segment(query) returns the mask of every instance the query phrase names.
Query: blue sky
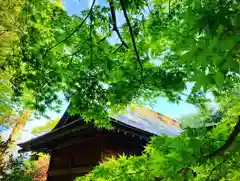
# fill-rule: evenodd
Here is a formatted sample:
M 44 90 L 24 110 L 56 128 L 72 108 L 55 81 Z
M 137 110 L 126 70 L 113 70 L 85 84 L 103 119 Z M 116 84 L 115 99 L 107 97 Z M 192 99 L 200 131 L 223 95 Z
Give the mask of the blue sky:
M 169 116 L 173 118 L 178 119 L 182 117 L 184 115 L 192 113 L 197 111 L 196 107 L 183 101 L 180 101 L 179 104 L 171 103 L 167 101 L 167 99 L 162 98 L 158 98 L 154 107 L 152 107 L 153 110 Z M 68 13 L 70 15 L 77 15 L 84 9 L 86 9 L 90 7 L 92 3 L 92 0 L 63 0 L 63 5 L 65 9 Z M 29 139 L 35 136 L 31 134 L 31 130 L 36 127 L 43 125 L 48 121 L 50 121 L 45 118 L 42 118 L 38 120 L 35 119 L 27 123 L 23 132 L 21 141 L 24 141 Z M 49 111 L 47 114 L 52 118 L 50 119 L 60 118 L 64 112 L 67 107 L 68 103 L 64 101 L 64 104 L 60 113 L 53 112 Z M 121 25 L 124 21 L 124 18 L 119 11 L 117 14 L 117 20 Z M 96 3 L 99 4 L 105 5 L 106 4 L 106 0 L 97 0 Z M 9 132 L 5 134 L 7 136 Z
M 81 11 L 85 9 L 90 8 L 91 4 L 92 4 L 93 0 L 62 0 L 63 5 L 65 9 L 68 13 L 70 15 L 79 15 Z M 96 0 L 96 4 L 105 5 L 107 4 L 107 1 L 105 0 Z

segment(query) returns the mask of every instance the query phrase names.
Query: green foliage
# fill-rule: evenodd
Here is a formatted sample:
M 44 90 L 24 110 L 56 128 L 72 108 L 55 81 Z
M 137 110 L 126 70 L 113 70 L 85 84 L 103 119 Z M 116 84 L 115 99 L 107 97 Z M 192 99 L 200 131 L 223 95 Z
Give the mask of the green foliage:
M 221 96 L 221 99 L 216 99 L 218 107 L 217 111 L 207 110 L 200 112 L 199 114 L 191 115 L 185 119 L 190 123 L 186 127 L 183 133 L 178 136 L 172 137 L 165 135 L 156 136 L 152 138 L 150 142 L 146 147 L 144 152 L 140 157 L 132 156 L 130 157 L 122 156 L 118 159 L 116 158 L 111 158 L 108 162 L 102 163 L 98 166 L 86 176 L 75 179 L 87 181 L 94 180 L 98 181 L 117 180 L 147 180 L 151 181 L 162 180 L 180 181 L 191 180 L 197 181 L 226 180 L 231 180 L 235 181 L 239 180 L 240 165 L 237 160 L 240 158 L 240 140 L 238 135 L 234 143 L 230 144 L 228 138 L 232 132 L 240 115 L 239 106 L 239 89 L 235 89 L 231 92 Z M 216 150 L 220 148 L 228 142 L 230 146 L 219 155 L 209 156 Z M 210 123 L 217 123 L 215 124 L 208 124 Z
M 1 22 L 0 29 L 0 68 L 1 66 L 0 77 L 1 82 L 0 85 L 0 93 L 1 91 L 0 98 L 0 124 L 6 123 L 7 121 L 8 116 L 14 114 L 13 107 L 13 102 L 11 99 L 13 92 L 11 88 L 11 83 L 10 81 L 11 77 L 11 73 L 5 70 L 5 61 L 11 53 L 12 46 L 12 42 L 16 40 L 18 36 L 17 35 L 14 29 L 14 22 L 16 22 L 16 20 L 19 14 L 19 6 L 21 5 L 20 1 L 15 0 L 10 2 L 8 1 L 1 0 L 0 17 Z
M 234 1 L 206 1 L 190 0 L 165 2 L 161 1 L 152 1 L 152 11 L 147 15 L 143 13 L 143 9 L 147 6 L 145 0 L 131 1 L 113 1 L 114 11 L 125 10 L 125 16 L 129 21 L 117 29 L 113 25 L 117 18 L 109 17 L 111 11 L 109 6 L 93 4 L 91 10 L 85 10 L 78 16 L 68 16 L 64 10 L 48 0 L 35 2 L 28 0 L 22 7 L 20 16 L 25 22 L 20 25 L 19 41 L 15 42 L 15 50 L 18 56 L 11 55 L 7 61 L 7 66 L 13 73 L 12 83 L 16 97 L 22 95 L 24 89 L 28 89 L 35 98 L 28 101 L 29 105 L 40 112 L 44 112 L 46 108 L 54 108 L 62 102 L 58 98 L 58 93 L 62 92 L 72 105 L 72 113 L 80 114 L 87 120 L 95 120 L 98 125 L 106 125 L 106 120 L 110 111 L 119 107 L 123 107 L 132 102 L 137 102 L 142 98 L 149 100 L 159 96 L 164 96 L 175 102 L 180 100 L 188 82 L 192 82 L 194 86 L 187 100 L 192 103 L 202 104 L 206 101 L 205 94 L 209 90 L 216 95 L 223 91 L 227 91 L 239 83 L 239 51 L 238 47 L 239 41 L 239 5 Z M 119 38 L 125 46 L 112 41 L 113 31 L 117 32 Z M 157 61 L 161 64 L 153 63 Z
M 42 153 L 36 154 L 36 153 L 31 156 L 31 157 L 35 157 L 35 159 L 32 159 L 25 161 L 26 168 L 28 171 L 28 173 L 32 175 L 34 179 L 34 180 L 39 181 L 46 181 L 47 177 L 47 173 L 49 166 L 50 156 L 46 154 L 40 154 Z
M 208 157 L 212 152 L 221 147 L 232 131 L 240 112 L 239 97 L 239 75 L 240 11 L 239 1 L 213 0 L 173 0 L 169 1 L 153 0 L 150 6 L 146 0 L 131 0 L 107 1 L 113 6 L 93 4 L 90 10 L 83 10 L 79 16 L 69 16 L 58 3 L 47 0 L 36 1 L 26 0 L 14 9 L 5 8 L 8 4 L 4 2 L 1 8 L 0 17 L 5 22 L 0 27 L 3 32 L 4 37 L 0 44 L 1 48 L 1 69 L 5 72 L 1 75 L 1 82 L 7 82 L 0 86 L 1 92 L 0 101 L 6 103 L 2 110 L 8 112 L 12 99 L 23 101 L 31 108 L 43 113 L 47 108 L 56 109 L 61 102 L 58 97 L 59 93 L 63 94 L 71 104 L 71 114 L 82 114 L 86 121 L 95 120 L 96 125 L 108 127 L 108 118 L 109 112 L 118 110 L 130 103 L 139 102 L 143 99 L 148 101 L 159 96 L 167 97 L 170 101 L 177 102 L 182 99 L 182 95 L 187 87 L 187 83 L 192 83 L 193 87 L 187 96 L 187 101 L 201 106 L 206 103 L 205 93 L 209 92 L 213 93 L 218 103 L 221 114 L 221 120 L 217 126 L 210 131 L 203 128 L 190 128 L 177 137 L 158 136 L 153 138 L 141 157 L 129 157 L 123 156 L 118 159 L 113 158 L 97 167 L 87 176 L 77 180 L 178 180 L 239 180 L 239 138 L 220 156 Z M 123 11 L 126 22 L 120 27 L 115 26 L 118 22 L 113 12 Z M 14 33 L 5 37 L 5 27 L 11 27 Z M 204 114 L 202 118 L 212 120 L 211 114 Z M 6 15 L 10 13 L 14 18 L 14 24 Z M 151 8 L 147 15 L 143 13 L 147 6 Z M 113 30 L 117 35 L 119 42 L 114 41 Z
M 33 134 L 37 134 L 49 132 L 50 131 L 55 127 L 59 120 L 59 118 L 58 118 L 54 120 L 51 120 L 44 125 L 33 129 L 32 132 Z
M 33 176 L 29 173 L 27 173 L 27 170 L 24 163 L 24 156 L 22 155 L 18 156 L 20 157 L 15 158 L 12 156 L 10 156 L 10 158 L 7 164 L 7 166 L 4 172 L 2 173 L 1 174 L 0 179 L 6 181 L 33 181 Z
M 239 8 L 238 3 L 233 1 L 192 1 L 171 1 L 172 5 L 171 12 L 169 15 L 156 9 L 150 17 L 151 21 L 150 25 L 153 26 L 153 38 L 158 46 L 161 41 L 165 46 L 165 51 L 170 49 L 170 54 L 164 58 L 164 63 L 168 64 L 170 63 L 175 66 L 179 66 L 186 70 L 188 76 L 188 80 L 195 83 L 193 90 L 194 92 L 211 90 L 220 91 L 235 85 L 235 81 L 239 81 L 235 75 L 239 73 L 239 61 L 237 44 L 239 43 L 239 31 L 232 27 L 238 27 L 239 15 L 237 12 Z M 174 58 L 176 60 L 171 62 L 169 60 Z M 158 49 L 154 53 L 159 54 Z M 161 3 L 156 6 L 160 7 Z
M 98 181 L 111 180 L 144 180 L 174 180 L 178 181 L 183 180 L 221 180 L 219 179 L 231 180 L 234 176 L 236 180 L 240 178 L 238 174 L 240 167 L 237 161 L 239 158 L 239 140 L 236 142 L 234 147 L 226 152 L 224 156 L 208 157 L 209 154 L 221 146 L 225 141 L 233 128 L 235 122 L 228 122 L 228 124 L 224 121 L 211 131 L 204 128 L 191 129 L 190 128 L 180 135 L 176 137 L 160 136 L 153 137 L 145 149 L 145 151 L 142 156 L 136 157 L 135 156 L 131 157 L 122 156 L 118 159 L 111 158 L 108 162 L 101 164 L 86 176 L 77 178 L 77 180 L 94 180 Z
M 189 114 L 181 118 L 181 126 L 182 128 L 186 128 L 191 127 L 191 128 L 204 127 L 217 125 L 217 124 L 221 119 L 223 113 L 221 112 L 223 111 L 219 111 L 213 112 L 215 111 L 210 108 L 206 108 L 208 109 L 199 109 L 198 112 L 191 114 Z
M 11 101 L 11 97 L 13 92 L 11 88 L 10 82 L 9 81 L 9 77 L 6 73 L 0 72 L 0 78 L 2 82 L 1 81 L 0 88 L 0 93 L 1 91 L 0 100 L 1 104 L 0 105 L 0 113 L 1 111 L 0 118 L 0 124 L 3 124 L 7 122 L 8 116 L 9 116 L 14 114 L 13 107 L 13 102 Z
M 13 82 L 13 75 L 16 70 L 11 68 L 8 64 L 12 56 L 18 56 L 19 47 L 17 46 L 19 41 L 24 23 L 21 18 L 20 11 L 23 6 L 24 2 L 17 0 L 1 0 L 0 15 L 0 19 L 1 23 L 0 28 L 0 124 L 6 124 L 12 126 L 14 122 L 15 117 L 20 116 L 23 111 L 24 106 L 26 109 L 26 101 L 31 98 L 31 94 L 28 90 L 24 90 L 24 95 L 19 97 L 14 96 L 14 90 L 16 86 Z

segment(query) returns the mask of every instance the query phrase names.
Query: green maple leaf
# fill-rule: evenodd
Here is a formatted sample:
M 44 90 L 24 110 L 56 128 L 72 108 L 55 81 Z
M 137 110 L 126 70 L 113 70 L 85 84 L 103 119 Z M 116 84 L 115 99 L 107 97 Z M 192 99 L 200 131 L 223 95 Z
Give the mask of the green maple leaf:
M 224 75 L 220 72 L 216 72 L 218 73 L 215 73 L 214 77 L 213 75 L 214 81 L 215 81 L 217 86 L 218 86 L 219 89 L 222 89 L 224 82 Z

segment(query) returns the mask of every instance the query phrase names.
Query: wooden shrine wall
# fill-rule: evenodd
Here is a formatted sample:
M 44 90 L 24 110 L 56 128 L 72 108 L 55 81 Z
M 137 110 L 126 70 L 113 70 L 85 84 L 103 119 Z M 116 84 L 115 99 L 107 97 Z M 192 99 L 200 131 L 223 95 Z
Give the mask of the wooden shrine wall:
M 144 147 L 147 143 L 147 141 L 146 140 L 142 140 L 138 137 L 133 137 L 130 135 L 124 135 L 121 133 L 116 133 L 112 132 L 114 133 L 109 133 L 108 135 L 104 137 L 104 139 L 102 147 L 103 147 L 102 152 L 102 156 L 101 161 L 107 161 L 107 158 L 112 156 L 117 157 L 120 155 L 124 154 L 127 155 L 140 155 L 144 148 Z
M 48 181 L 70 181 L 74 180 L 75 176 L 79 176 L 83 175 L 93 168 L 93 166 L 97 165 L 100 159 L 101 153 L 100 141 L 98 138 L 94 138 L 94 139 L 86 141 L 66 147 L 54 150 L 51 155 L 50 168 L 49 166 L 48 177 Z
M 49 170 L 48 175 L 48 181 L 73 181 L 76 176 L 80 176 L 84 175 L 90 171 L 93 167 L 97 165 L 101 162 L 107 161 L 107 158 L 113 156 L 117 157 L 122 154 L 131 155 L 138 155 L 142 152 L 144 147 L 142 147 L 146 145 L 146 140 L 142 140 L 138 137 L 134 137 L 131 135 L 126 135 L 123 133 L 110 132 L 106 132 L 92 139 L 88 139 L 79 143 L 57 149 L 52 152 Z M 80 137 L 77 139 L 85 139 Z

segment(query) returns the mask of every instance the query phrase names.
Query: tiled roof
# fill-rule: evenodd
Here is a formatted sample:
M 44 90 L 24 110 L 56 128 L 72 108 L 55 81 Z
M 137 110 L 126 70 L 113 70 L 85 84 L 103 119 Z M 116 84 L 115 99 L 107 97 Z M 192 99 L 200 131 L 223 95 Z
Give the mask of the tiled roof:
M 143 107 L 136 107 L 130 106 L 132 107 L 128 107 L 126 112 L 112 116 L 111 117 L 123 123 L 142 130 L 158 135 L 162 134 L 166 134 L 170 136 L 178 135 L 182 131 L 180 127 L 179 122 L 169 117 L 153 111 L 147 108 Z

